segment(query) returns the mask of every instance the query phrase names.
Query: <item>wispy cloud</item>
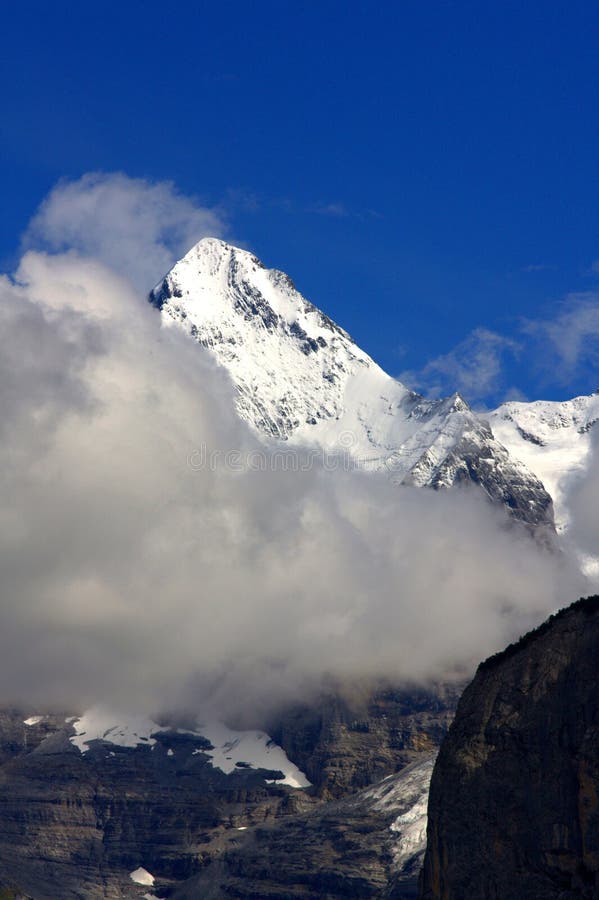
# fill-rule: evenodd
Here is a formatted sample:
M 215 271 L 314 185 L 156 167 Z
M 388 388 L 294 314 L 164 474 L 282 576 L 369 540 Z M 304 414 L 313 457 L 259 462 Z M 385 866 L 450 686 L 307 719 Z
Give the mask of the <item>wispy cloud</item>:
M 350 207 L 347 203 L 340 200 L 321 200 L 314 202 L 306 203 L 290 195 L 270 195 L 259 194 L 252 190 L 244 188 L 232 188 L 226 191 L 224 206 L 229 211 L 241 211 L 245 213 L 255 213 L 267 210 L 274 210 L 293 216 L 315 215 L 323 218 L 336 219 L 366 220 L 381 219 L 382 215 L 377 210 L 369 208 L 363 209 Z
M 435 397 L 458 391 L 472 402 L 482 401 L 500 387 L 503 374 L 505 356 L 517 356 L 522 348 L 519 342 L 480 326 L 450 351 L 430 361 L 421 370 L 405 371 L 398 377 L 412 388 Z
M 541 264 L 529 264 L 523 267 L 522 271 L 526 273 L 536 273 L 546 271 L 555 270 L 555 265 L 544 264 L 540 263 Z
M 341 219 L 350 218 L 360 220 L 382 219 L 382 215 L 377 211 L 373 209 L 351 209 L 347 204 L 340 202 L 330 202 L 317 204 L 308 208 L 306 212 L 312 213 L 322 216 Z
M 564 384 L 574 379 L 582 371 L 597 372 L 599 365 L 599 292 L 570 293 L 558 307 L 553 317 L 537 320 L 526 320 L 522 326 L 522 330 L 532 343 L 531 352 L 539 368 L 548 376 Z
M 332 202 L 323 205 L 319 205 L 313 208 L 314 212 L 320 215 L 333 217 L 336 218 L 345 218 L 351 215 L 345 204 L 338 202 Z
M 462 392 L 466 399 L 474 403 L 512 399 L 525 399 L 519 390 L 508 382 L 507 373 L 513 361 L 526 360 L 529 377 L 535 377 L 541 390 L 551 385 L 566 388 L 582 377 L 599 371 L 599 292 L 572 293 L 555 307 L 552 314 L 536 320 L 522 319 L 511 337 L 481 327 L 477 328 L 448 352 L 429 361 L 420 370 L 406 370 L 398 376 L 407 385 L 432 397 L 446 395 L 456 390 Z M 593 391 L 599 384 L 599 375 L 595 374 L 597 383 L 589 383 L 588 389 Z

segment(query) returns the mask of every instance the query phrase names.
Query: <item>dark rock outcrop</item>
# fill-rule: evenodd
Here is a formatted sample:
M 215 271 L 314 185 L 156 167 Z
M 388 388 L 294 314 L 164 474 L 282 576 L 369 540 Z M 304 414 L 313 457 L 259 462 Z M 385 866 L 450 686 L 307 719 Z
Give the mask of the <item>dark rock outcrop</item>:
M 599 597 L 589 597 L 560 612 L 515 644 L 483 663 L 459 702 L 456 717 L 441 748 L 432 779 L 429 804 L 428 843 L 421 885 L 422 900 L 566 900 L 599 898 Z

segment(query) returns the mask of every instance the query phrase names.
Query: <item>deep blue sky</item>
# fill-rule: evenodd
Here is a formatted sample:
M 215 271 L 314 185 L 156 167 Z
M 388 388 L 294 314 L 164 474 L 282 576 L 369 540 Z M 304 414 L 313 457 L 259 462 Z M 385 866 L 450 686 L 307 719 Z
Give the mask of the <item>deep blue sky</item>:
M 599 276 L 590 267 L 599 256 L 599 6 L 591 2 L 363 2 L 153 3 L 24 2 L 3 5 L 0 80 L 2 123 L 0 257 L 8 267 L 18 248 L 19 237 L 42 198 L 59 178 L 96 170 L 120 170 L 137 177 L 174 180 L 181 191 L 225 208 L 232 237 L 245 242 L 268 264 L 289 271 L 300 289 L 344 326 L 391 373 L 420 368 L 431 358 L 448 351 L 478 325 L 514 337 L 521 317 L 549 317 L 567 292 L 599 289 Z M 508 360 L 505 381 L 533 397 L 542 389 L 556 397 L 597 388 L 598 373 L 582 369 L 566 383 L 543 385 L 527 363 L 525 352 L 518 365 Z

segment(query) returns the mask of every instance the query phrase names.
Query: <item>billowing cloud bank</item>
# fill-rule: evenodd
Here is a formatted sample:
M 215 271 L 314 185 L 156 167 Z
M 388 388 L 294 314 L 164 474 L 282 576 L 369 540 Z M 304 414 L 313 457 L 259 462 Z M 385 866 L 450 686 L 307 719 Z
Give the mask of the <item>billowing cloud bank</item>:
M 230 383 L 185 336 L 161 328 L 159 315 L 129 281 L 95 257 L 91 239 L 85 257 L 73 252 L 51 255 L 29 250 L 14 277 L 0 279 L 0 429 L 1 527 L 0 699 L 75 707 L 108 698 L 154 710 L 164 705 L 214 703 L 232 713 L 265 706 L 300 693 L 324 675 L 424 679 L 441 676 L 457 665 L 469 666 L 586 589 L 568 559 L 551 556 L 517 531 L 506 527 L 504 515 L 472 492 L 435 493 L 413 489 L 392 489 L 385 479 L 357 472 L 323 471 L 316 462 L 304 471 L 286 472 L 266 464 L 261 471 L 192 464 L 198 448 L 259 450 L 256 439 L 234 415 Z
M 138 289 L 145 290 L 166 273 L 186 251 L 204 236 L 222 236 L 225 230 L 222 211 L 201 205 L 180 194 L 170 182 L 153 183 L 119 173 L 100 173 L 87 173 L 76 181 L 61 181 L 50 193 L 31 222 L 24 241 L 25 246 L 39 246 L 55 252 L 74 250 L 103 262 L 135 284 Z

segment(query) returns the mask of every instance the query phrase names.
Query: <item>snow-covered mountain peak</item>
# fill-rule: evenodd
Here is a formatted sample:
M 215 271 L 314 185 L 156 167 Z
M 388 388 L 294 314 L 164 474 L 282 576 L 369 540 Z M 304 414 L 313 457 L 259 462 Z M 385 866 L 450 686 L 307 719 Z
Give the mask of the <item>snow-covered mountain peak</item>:
M 280 271 L 267 269 L 253 254 L 218 239 L 206 238 L 194 246 L 150 293 L 150 302 L 161 310 L 164 326 L 181 328 L 227 370 L 237 390 L 237 411 L 266 440 L 284 440 L 295 446 L 345 452 L 360 467 L 389 471 L 394 481 L 422 486 L 445 487 L 469 481 L 481 486 L 491 498 L 504 504 L 515 517 L 533 526 L 552 523 L 551 500 L 540 481 L 519 462 L 513 461 L 504 447 L 496 441 L 488 423 L 475 414 L 459 394 L 437 400 L 424 399 L 382 370 L 341 328 L 298 292 L 290 278 Z
M 301 295 L 288 275 L 276 269 L 269 269 L 251 252 L 234 246 L 219 238 L 203 238 L 176 264 L 167 277 L 176 281 L 186 297 L 193 296 L 194 311 L 198 314 L 201 306 L 204 317 L 209 318 L 232 302 L 235 311 L 247 319 L 255 315 L 267 329 L 283 323 L 270 320 L 265 307 L 269 307 L 273 314 L 290 326 L 297 321 L 311 326 L 310 332 L 333 331 L 352 343 L 349 335 Z M 185 294 L 185 290 L 198 286 L 198 280 L 220 282 L 221 292 L 202 296 L 193 293 Z M 261 294 L 265 304 L 247 305 L 236 303 L 236 294 L 241 287 L 245 287 L 253 295 Z M 302 335 L 296 331 L 295 337 L 301 339 Z M 356 347 L 359 354 L 366 356 Z
M 227 268 L 233 258 L 244 262 L 250 267 L 265 268 L 262 262 L 248 251 L 237 247 L 219 238 L 205 237 L 195 244 L 175 266 L 180 267 L 191 267 L 209 274 L 215 274 L 224 267 Z
M 204 239 L 195 246 L 151 293 L 151 302 L 162 310 L 164 324 L 177 324 L 211 352 L 230 373 L 238 389 L 238 412 L 262 433 L 287 440 L 293 433 L 300 439 L 320 422 L 339 420 L 345 407 L 345 392 L 349 380 L 372 381 L 382 386 L 387 402 L 398 403 L 409 393 L 405 387 L 388 376 L 352 341 L 348 334 L 302 296 L 285 273 L 268 269 L 252 254 L 217 239 Z M 306 435 L 306 443 L 313 443 L 313 438 Z M 362 393 L 371 394 L 365 384 Z

